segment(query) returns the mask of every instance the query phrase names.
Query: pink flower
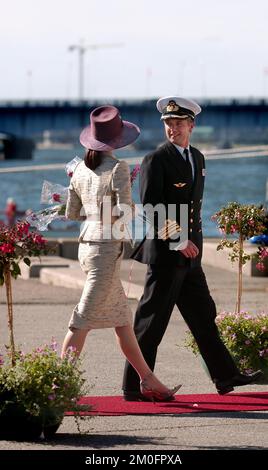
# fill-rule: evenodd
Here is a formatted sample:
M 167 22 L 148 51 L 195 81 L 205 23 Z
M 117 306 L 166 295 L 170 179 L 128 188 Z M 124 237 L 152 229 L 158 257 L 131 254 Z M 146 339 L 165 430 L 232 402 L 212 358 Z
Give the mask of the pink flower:
M 140 171 L 140 166 L 138 163 L 131 172 L 130 175 L 130 180 L 132 186 L 137 176 Z
M 60 387 L 54 383 L 52 385 L 52 390 L 54 390 Z
M 259 271 L 263 272 L 265 271 L 265 267 L 263 263 L 262 262 L 258 262 L 256 265 L 256 267 Z
M 245 343 L 246 345 L 250 345 L 251 343 L 251 341 L 250 340 L 246 340 Z
M 263 260 L 267 257 L 268 257 L 268 250 L 264 247 L 262 248 L 260 248 L 260 252 L 259 257 L 262 261 Z
M 231 225 L 230 230 L 231 233 L 235 233 L 237 229 L 238 228 L 234 225 Z
M 55 339 L 53 337 L 52 340 L 50 347 L 53 351 L 57 351 L 58 344 L 57 343 Z

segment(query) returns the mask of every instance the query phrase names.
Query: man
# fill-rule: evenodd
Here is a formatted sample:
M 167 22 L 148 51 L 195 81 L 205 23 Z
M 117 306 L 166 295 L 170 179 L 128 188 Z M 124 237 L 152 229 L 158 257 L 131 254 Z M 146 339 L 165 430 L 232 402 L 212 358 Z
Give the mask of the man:
M 188 210 L 187 242 L 174 248 L 174 243 L 168 235 L 163 237 L 163 230 L 156 229 L 154 239 L 145 238 L 131 257 L 148 265 L 144 291 L 137 309 L 134 326 L 140 347 L 150 368 L 154 369 L 157 351 L 168 324 L 173 309 L 176 304 L 194 337 L 214 383 L 219 394 L 229 393 L 236 386 L 254 383 L 261 377 L 261 370 L 246 376 L 241 374 L 221 340 L 215 323 L 216 311 L 215 303 L 210 295 L 205 276 L 201 266 L 202 246 L 201 210 L 204 184 L 205 170 L 204 156 L 195 148 L 189 145 L 191 133 L 194 126 L 195 117 L 201 110 L 200 106 L 193 101 L 177 97 L 166 97 L 158 100 L 157 107 L 163 121 L 168 142 L 155 151 L 145 156 L 141 167 L 140 180 L 140 196 L 142 204 L 163 205 L 167 208 L 174 203 L 177 210 L 175 215 L 177 224 L 181 224 L 179 212 L 180 206 L 187 204 Z M 124 399 L 131 401 L 142 399 L 139 390 L 138 376 L 130 364 L 126 363 L 123 383 Z M 182 234 L 186 227 L 181 226 Z M 161 237 L 157 236 L 161 232 Z

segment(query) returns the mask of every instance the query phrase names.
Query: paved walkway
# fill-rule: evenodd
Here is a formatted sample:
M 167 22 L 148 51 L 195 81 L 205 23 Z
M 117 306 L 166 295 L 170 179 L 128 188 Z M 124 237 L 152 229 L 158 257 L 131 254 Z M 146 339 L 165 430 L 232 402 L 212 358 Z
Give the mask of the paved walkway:
M 150 416 L 97 417 L 89 418 L 81 427 L 90 432 L 79 436 L 73 417 L 65 417 L 54 441 L 49 442 L 41 441 L 33 443 L 0 441 L 0 450 L 34 450 L 124 450 L 160 450 L 164 451 L 187 449 L 268 449 L 267 412 L 214 413 Z M 60 344 L 64 337 L 71 312 L 79 297 L 81 289 L 42 284 L 37 278 L 28 280 L 18 280 L 13 283 L 15 320 L 15 335 L 16 343 L 21 345 L 25 351 L 49 341 L 53 335 Z M 170 386 L 183 382 L 182 393 L 214 393 L 215 389 L 198 360 L 183 346 L 186 327 L 178 311 L 174 310 L 168 329 L 159 349 L 156 371 L 161 379 Z M 113 330 L 94 330 L 90 333 L 84 351 L 83 363 L 92 395 L 117 395 L 121 393 L 121 382 L 124 360 L 116 345 Z M 230 272 L 205 266 L 209 286 L 220 310 L 233 310 L 235 303 L 235 289 L 236 275 Z M 267 310 L 267 278 L 244 278 L 244 287 L 243 308 L 255 312 Z M 137 291 L 130 294 L 130 304 L 134 312 L 137 304 L 136 295 L 141 291 L 144 273 L 144 267 L 135 262 L 132 277 Z M 0 344 L 6 344 L 8 340 L 4 289 L 0 288 L 1 315 L 0 320 Z M 122 276 L 126 290 L 129 276 L 130 261 L 124 261 L 122 267 Z M 236 391 L 267 391 L 267 386 L 255 385 L 236 389 Z

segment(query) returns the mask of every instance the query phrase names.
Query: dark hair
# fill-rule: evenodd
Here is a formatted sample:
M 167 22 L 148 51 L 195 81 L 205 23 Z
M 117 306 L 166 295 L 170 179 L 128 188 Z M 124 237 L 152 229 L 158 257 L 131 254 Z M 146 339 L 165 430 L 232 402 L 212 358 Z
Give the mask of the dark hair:
M 101 164 L 102 158 L 102 152 L 89 149 L 86 152 L 84 159 L 85 164 L 89 169 L 94 170 Z

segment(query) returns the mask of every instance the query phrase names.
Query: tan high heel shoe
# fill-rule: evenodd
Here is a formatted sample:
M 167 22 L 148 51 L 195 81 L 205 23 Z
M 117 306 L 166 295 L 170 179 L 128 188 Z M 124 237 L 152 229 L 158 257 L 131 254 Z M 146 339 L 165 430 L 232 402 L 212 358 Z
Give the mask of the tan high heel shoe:
M 151 372 L 141 381 L 140 382 L 140 391 L 143 396 L 154 402 L 171 401 L 175 399 L 174 396 L 176 392 L 180 389 L 182 385 L 181 384 L 173 388 L 168 390 L 168 392 L 161 392 L 156 389 L 152 388 L 147 384 L 148 380 L 153 374 L 153 372 Z

